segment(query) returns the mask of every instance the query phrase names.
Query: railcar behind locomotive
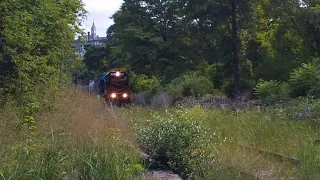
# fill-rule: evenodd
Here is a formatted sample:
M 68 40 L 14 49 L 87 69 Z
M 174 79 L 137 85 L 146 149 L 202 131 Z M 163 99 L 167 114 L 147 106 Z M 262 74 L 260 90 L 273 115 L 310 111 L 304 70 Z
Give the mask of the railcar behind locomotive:
M 119 71 L 118 70 L 114 71 L 111 71 L 107 73 L 102 73 L 99 77 L 89 83 L 89 93 L 92 94 L 97 94 L 104 98 L 106 100 L 104 101 L 120 104 L 127 104 L 131 102 L 131 95 L 132 97 L 131 91 L 129 87 L 129 77 L 127 73 L 123 71 Z

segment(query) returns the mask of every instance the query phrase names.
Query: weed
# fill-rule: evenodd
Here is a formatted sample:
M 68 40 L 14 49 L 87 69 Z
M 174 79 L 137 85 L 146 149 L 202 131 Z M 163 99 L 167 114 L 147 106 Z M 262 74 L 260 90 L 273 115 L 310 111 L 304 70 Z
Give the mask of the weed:
M 142 166 L 143 161 L 140 157 L 138 150 L 135 148 L 135 144 L 129 122 L 121 118 L 121 114 L 115 109 L 110 109 L 106 110 L 102 102 L 95 99 L 91 98 L 86 94 L 79 92 L 75 92 L 70 89 L 65 89 L 65 92 L 60 93 L 54 109 L 39 112 L 35 114 L 36 121 L 32 122 L 37 128 L 32 130 L 36 133 L 29 139 L 30 134 L 23 129 L 13 128 L 20 124 L 19 108 L 7 108 L 0 112 L 1 131 L 0 138 L 0 176 L 4 179 L 139 179 L 141 174 L 144 170 Z M 29 117 L 26 121 L 31 122 L 34 117 Z

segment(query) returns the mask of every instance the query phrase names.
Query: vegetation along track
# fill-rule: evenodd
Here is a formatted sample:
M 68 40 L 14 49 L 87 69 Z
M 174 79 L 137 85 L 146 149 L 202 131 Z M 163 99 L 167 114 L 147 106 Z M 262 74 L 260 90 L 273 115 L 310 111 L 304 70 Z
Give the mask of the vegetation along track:
M 319 16 L 320 0 L 305 0 L 221 1 L 217 0 L 203 1 L 145 1 L 135 0 L 125 1 L 114 10 L 111 16 L 115 23 L 101 33 L 107 36 L 106 44 L 95 46 L 101 38 L 93 23 L 92 33 L 83 32 L 82 23 L 90 14 L 94 16 L 98 2 L 79 0 L 48 0 L 36 1 L 14 0 L 0 0 L 0 176 L 6 179 L 94 179 L 137 179 L 145 169 L 143 159 L 139 157 L 140 146 L 147 145 L 137 141 L 136 130 L 155 121 L 154 117 L 150 118 L 150 112 L 156 112 L 163 123 L 154 124 L 154 128 L 145 135 L 145 139 L 151 141 L 149 155 L 158 146 L 162 152 L 169 149 L 173 153 L 163 155 L 172 162 L 172 169 L 208 179 L 250 179 L 243 171 L 261 178 L 289 179 L 294 176 L 303 179 L 320 179 L 319 163 L 320 159 L 320 35 L 319 21 L 314 20 Z M 133 104 L 125 108 L 106 108 L 100 100 L 87 94 L 74 93 L 71 84 L 87 83 L 101 73 L 115 68 L 129 73 L 129 85 L 134 93 L 140 92 Z M 164 110 L 172 112 L 182 109 L 185 117 L 173 117 L 169 123 Z M 111 99 L 128 99 L 129 93 L 120 91 L 110 93 Z M 202 135 L 203 129 L 197 131 L 193 123 L 198 120 L 209 129 Z M 192 139 L 194 134 L 201 137 L 187 144 L 193 144 L 186 153 L 184 142 Z M 219 134 L 207 141 L 207 135 Z M 247 148 L 239 147 L 236 143 L 251 146 Z M 184 124 L 186 119 L 191 119 L 190 124 Z M 235 101 L 228 98 L 235 98 L 243 96 Z M 132 116 L 138 117 L 129 122 Z M 315 143 L 310 141 L 317 137 Z
M 273 157 L 282 162 L 287 161 L 285 162 L 289 162 L 293 165 L 298 166 L 301 162 L 300 160 L 294 157 L 289 156 L 281 153 L 272 152 L 265 149 L 260 149 L 255 147 L 242 145 L 238 145 L 241 147 L 251 150 L 253 150 L 259 153 L 260 154 L 267 156 L 269 156 Z M 320 161 L 319 164 L 317 166 L 319 169 L 320 171 Z

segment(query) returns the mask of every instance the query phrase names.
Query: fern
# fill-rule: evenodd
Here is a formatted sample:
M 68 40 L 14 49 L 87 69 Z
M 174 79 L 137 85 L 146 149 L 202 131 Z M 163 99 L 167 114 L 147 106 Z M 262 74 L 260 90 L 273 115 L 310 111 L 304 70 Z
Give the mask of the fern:
M 290 84 L 292 85 L 293 89 L 293 94 L 295 97 L 302 96 L 319 96 L 317 92 L 319 92 L 320 70 L 317 66 L 316 64 L 310 63 L 307 64 L 303 63 L 302 66 L 296 69 L 291 73 L 290 78 Z
M 254 90 L 255 90 L 254 94 L 260 99 L 264 102 L 268 104 L 274 103 L 279 101 L 288 99 L 290 92 L 291 92 L 289 84 L 284 82 L 281 83 L 273 80 L 269 81 L 261 81 L 259 82 Z

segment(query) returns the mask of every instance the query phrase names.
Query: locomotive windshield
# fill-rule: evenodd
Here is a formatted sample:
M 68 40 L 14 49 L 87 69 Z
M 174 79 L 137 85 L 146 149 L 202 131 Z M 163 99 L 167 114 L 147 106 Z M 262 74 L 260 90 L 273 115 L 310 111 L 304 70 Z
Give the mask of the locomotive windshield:
M 127 80 L 128 78 L 126 73 L 117 71 L 118 72 L 111 72 L 110 74 L 112 82 L 114 79 L 115 81 L 120 80 Z
M 108 73 L 106 77 L 106 86 L 109 87 L 115 88 L 119 89 L 119 88 L 121 89 L 129 85 L 128 76 L 128 74 L 124 72 L 118 71 L 113 71 L 109 73 Z

